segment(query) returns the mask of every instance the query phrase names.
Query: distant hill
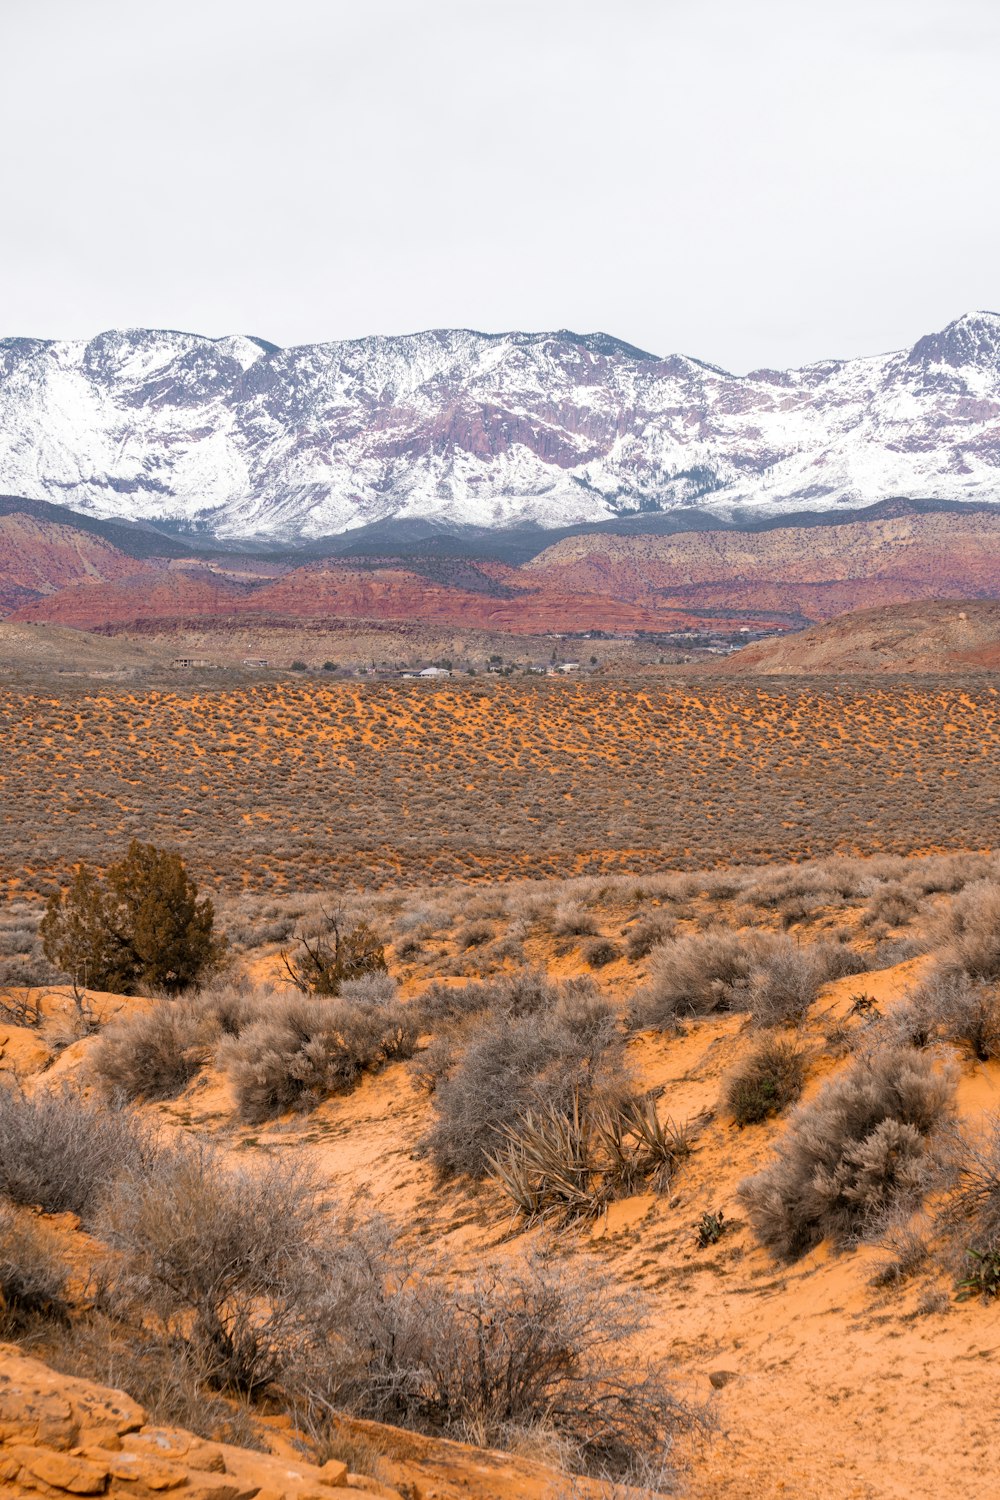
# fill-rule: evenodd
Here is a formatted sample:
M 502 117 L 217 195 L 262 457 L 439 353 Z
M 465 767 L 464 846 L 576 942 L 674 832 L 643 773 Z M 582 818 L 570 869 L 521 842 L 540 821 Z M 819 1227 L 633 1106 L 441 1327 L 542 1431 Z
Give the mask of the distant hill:
M 753 675 L 803 675 L 813 673 L 855 673 L 859 672 L 920 673 L 1000 671 L 1000 601 L 960 600 L 923 601 L 851 612 L 794 634 L 748 646 L 726 661 L 715 664 L 708 670 Z
M 860 608 L 932 597 L 1000 597 L 1000 508 L 972 509 L 956 512 L 906 510 L 836 525 L 812 526 L 790 525 L 755 531 L 718 530 L 624 537 L 590 533 L 564 538 L 532 558 L 521 570 L 521 576 L 561 592 L 599 592 L 634 604 L 719 613 L 723 611 L 780 611 L 804 625 Z
M 45 599 L 74 583 L 115 584 L 132 575 L 147 570 L 148 563 L 127 554 L 100 535 L 86 529 L 36 517 L 24 512 L 0 513 L 0 617 Z
M 91 522 L 77 526 L 10 504 L 5 514 L 0 504 L 0 617 L 93 630 L 257 618 L 442 624 L 520 634 L 587 633 L 664 635 L 687 630 L 795 630 L 851 611 L 935 598 L 1000 599 L 1000 507 L 967 507 L 956 510 L 881 507 L 868 517 L 838 524 L 617 534 L 602 530 L 567 535 L 519 562 L 439 548 L 395 553 L 387 539 L 383 553 L 360 550 L 319 556 L 311 549 L 186 553 L 149 551 L 159 534 Z M 122 531 L 120 547 L 104 533 Z
M 86 673 L 92 675 L 114 675 L 163 665 L 169 658 L 169 648 L 155 652 L 122 640 L 109 640 L 84 631 L 49 625 L 36 625 L 0 621 L 0 673 L 38 672 L 55 673 Z

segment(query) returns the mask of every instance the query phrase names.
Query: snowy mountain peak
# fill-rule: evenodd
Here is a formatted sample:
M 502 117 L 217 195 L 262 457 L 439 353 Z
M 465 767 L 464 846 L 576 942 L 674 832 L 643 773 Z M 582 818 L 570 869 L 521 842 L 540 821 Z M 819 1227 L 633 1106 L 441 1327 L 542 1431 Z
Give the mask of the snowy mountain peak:
M 907 357 L 910 364 L 944 364 L 954 368 L 973 367 L 1000 370 L 1000 312 L 980 311 L 965 314 L 952 322 L 939 332 L 927 335 L 917 341 Z
M 448 524 L 556 526 L 690 504 L 722 514 L 748 509 L 769 514 L 863 504 L 900 496 L 1000 501 L 1000 313 L 971 312 L 895 354 L 823 362 L 790 371 L 759 370 L 740 377 L 682 354 L 661 358 L 603 333 L 437 330 L 286 348 L 239 333 L 213 339 L 173 330 L 115 329 L 87 341 L 0 340 L 0 491 L 55 501 L 99 517 L 166 521 L 208 528 L 221 536 L 311 537 L 391 518 L 422 517 Z

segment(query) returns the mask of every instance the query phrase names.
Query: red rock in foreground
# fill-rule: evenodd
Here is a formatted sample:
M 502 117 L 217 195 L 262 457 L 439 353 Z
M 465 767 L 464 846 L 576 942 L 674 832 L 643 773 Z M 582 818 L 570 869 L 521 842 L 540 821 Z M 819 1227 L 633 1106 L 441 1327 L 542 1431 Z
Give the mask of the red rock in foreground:
M 608 1493 L 604 1484 L 579 1478 L 567 1479 L 543 1465 L 462 1444 L 423 1437 L 370 1422 L 343 1421 L 345 1439 L 361 1435 L 378 1454 L 379 1478 L 349 1472 L 346 1464 L 332 1459 L 319 1466 L 304 1461 L 286 1438 L 276 1434 L 269 1454 L 204 1439 L 182 1429 L 151 1426 L 142 1407 L 124 1393 L 60 1374 L 9 1344 L 0 1345 L 0 1500 L 102 1496 L 117 1500 L 149 1500 L 167 1493 L 192 1500 L 334 1500 L 338 1496 L 366 1495 L 396 1500 L 549 1500 L 569 1483 L 577 1500 L 599 1500 Z M 614 1492 L 619 1499 L 644 1493 L 619 1487 Z

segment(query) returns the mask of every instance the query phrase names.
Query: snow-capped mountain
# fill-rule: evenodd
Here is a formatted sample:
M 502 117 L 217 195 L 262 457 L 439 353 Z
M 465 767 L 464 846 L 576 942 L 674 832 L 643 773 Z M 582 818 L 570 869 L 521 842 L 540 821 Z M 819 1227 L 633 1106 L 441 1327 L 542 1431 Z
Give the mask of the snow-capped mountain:
M 967 314 L 905 351 L 737 376 L 685 356 L 659 358 L 601 333 L 484 334 L 456 329 L 282 349 L 257 338 L 234 336 L 215 340 L 179 332 L 129 330 L 106 332 L 87 343 L 15 339 L 0 341 L 0 491 L 53 501 L 98 517 L 196 524 L 222 536 L 316 537 L 395 516 L 499 527 L 526 521 L 548 526 L 604 520 L 616 514 L 692 505 L 726 516 L 743 509 L 766 514 L 861 505 L 897 496 L 1000 501 L 1000 313 Z

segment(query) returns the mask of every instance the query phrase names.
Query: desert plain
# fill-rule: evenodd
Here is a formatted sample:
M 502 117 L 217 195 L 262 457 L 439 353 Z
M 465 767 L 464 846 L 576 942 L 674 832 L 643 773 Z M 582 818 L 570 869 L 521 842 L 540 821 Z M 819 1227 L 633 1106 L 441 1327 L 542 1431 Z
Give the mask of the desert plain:
M 990 671 L 782 673 L 608 667 L 589 678 L 369 682 L 209 675 L 122 680 L 119 642 L 115 677 L 93 662 L 67 676 L 25 661 L 0 686 L 3 911 L 0 918 L 0 1067 L 6 1089 L 3 1254 L 34 1254 L 51 1272 L 45 1297 L 9 1291 L 1 1307 L 0 1464 L 3 1492 L 153 1494 L 164 1485 L 222 1494 L 322 1494 L 330 1486 L 401 1497 L 639 1495 L 896 1497 L 993 1494 L 995 1307 L 991 1278 L 965 1284 L 993 1247 L 990 1216 L 962 1193 L 990 1155 L 1000 1082 L 1000 869 L 996 863 L 998 683 Z M 433 1288 L 466 1355 L 469 1288 L 538 1274 L 601 1290 L 628 1325 L 610 1365 L 638 1385 L 654 1363 L 662 1380 L 659 1436 L 626 1461 L 551 1405 L 518 1422 L 443 1396 L 373 1397 L 373 1346 L 323 1401 L 295 1379 L 305 1354 L 282 1348 L 259 1387 L 199 1367 L 191 1309 L 152 1292 L 144 1314 L 114 1280 L 122 1271 L 163 1289 L 129 1226 L 101 1195 L 18 1179 L 11 1144 L 102 1129 L 109 1117 L 141 1136 L 106 1172 L 145 1202 L 149 1152 L 191 1152 L 222 1181 L 307 1173 L 328 1236 L 387 1233 L 392 1253 L 363 1241 L 381 1287 Z M 43 953 L 41 916 L 82 860 L 100 875 L 136 840 L 178 851 L 228 942 L 222 966 L 196 990 L 110 993 Z M 374 933 L 386 966 L 327 1001 L 292 982 L 331 926 Z M 593 1106 L 594 1121 L 568 1146 L 573 1191 L 523 1157 L 525 1122 L 542 1137 Z M 815 1109 L 834 1157 L 791 1182 Z M 879 1094 L 910 1069 L 927 1108 Z M 249 1319 L 279 1322 L 271 1283 L 257 1287 Z M 843 1123 L 864 1080 L 877 1098 L 863 1126 Z M 106 1457 L 170 1453 L 168 1477 Z M 27 1434 L 15 1406 L 71 1413 L 61 1429 L 43 1414 Z M 885 1128 L 898 1133 L 877 1163 L 857 1155 Z M 351 1041 L 360 1014 L 376 1017 L 377 1040 Z M 614 1106 L 620 1138 L 615 1166 L 604 1132 Z

